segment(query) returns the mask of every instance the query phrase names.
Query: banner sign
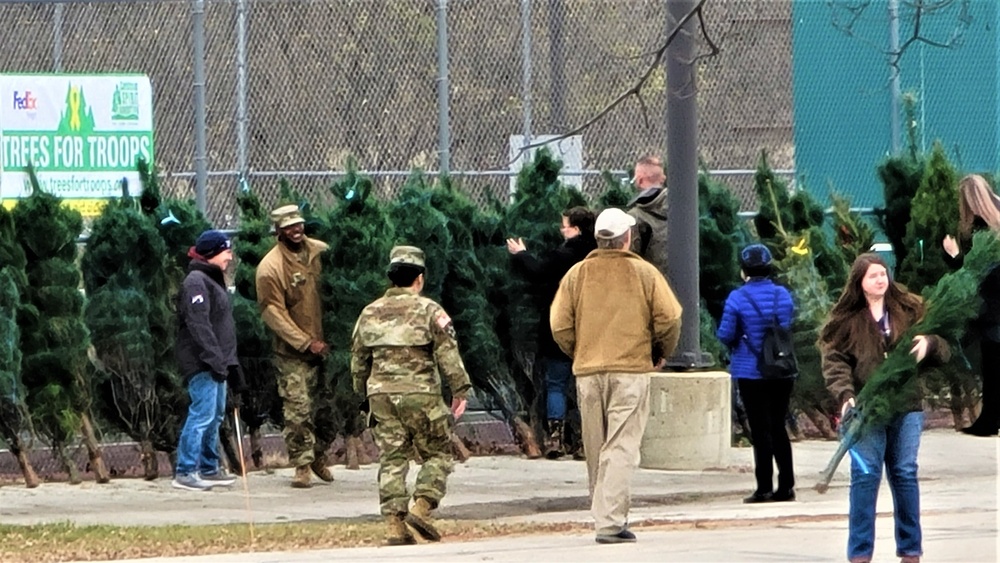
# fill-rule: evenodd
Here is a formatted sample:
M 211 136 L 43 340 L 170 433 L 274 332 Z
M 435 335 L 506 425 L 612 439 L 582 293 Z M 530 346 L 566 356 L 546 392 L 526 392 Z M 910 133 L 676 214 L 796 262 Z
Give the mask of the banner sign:
M 60 197 L 86 215 L 97 215 L 108 198 L 122 196 L 122 179 L 128 182 L 130 195 L 140 195 L 141 189 L 136 163 L 139 157 L 154 165 L 152 88 L 147 76 L 138 74 L 83 75 L 66 74 L 0 74 L 0 197 L 7 206 L 32 192 L 25 167 L 34 166 L 42 190 Z

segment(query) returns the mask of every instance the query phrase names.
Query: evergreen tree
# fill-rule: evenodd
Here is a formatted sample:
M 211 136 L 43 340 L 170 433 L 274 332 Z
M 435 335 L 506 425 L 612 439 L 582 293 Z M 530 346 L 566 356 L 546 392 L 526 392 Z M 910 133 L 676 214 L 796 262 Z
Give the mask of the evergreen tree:
M 247 426 L 251 444 L 251 457 L 255 466 L 260 468 L 263 458 L 263 451 L 260 433 L 261 427 L 269 420 L 279 427 L 283 425 L 282 401 L 278 394 L 277 381 L 278 376 L 273 357 L 273 337 L 263 321 L 257 301 L 255 275 L 257 266 L 275 244 L 269 215 L 255 194 L 246 187 L 236 196 L 240 212 L 240 230 L 235 238 L 234 253 L 238 262 L 235 274 L 235 292 L 232 298 L 234 320 L 236 324 L 239 362 L 246 382 L 246 389 L 240 396 L 240 416 Z
M 366 458 L 359 437 L 365 426 L 358 407 L 365 398 L 354 392 L 350 369 L 350 344 L 355 323 L 363 308 L 384 293 L 389 285 L 386 275 L 389 254 L 395 235 L 384 205 L 375 198 L 371 179 L 358 173 L 355 163 L 351 163 L 345 177 L 330 188 L 337 205 L 322 217 L 316 237 L 331 245 L 323 255 L 323 264 L 324 336 L 332 349 L 325 362 L 326 385 L 332 386 L 334 407 L 331 415 L 336 427 L 328 429 L 315 428 L 317 432 L 329 431 L 330 442 L 340 432 L 347 437 L 348 468 L 355 469 Z
M 541 457 L 541 452 L 534 432 L 522 417 L 529 402 L 512 373 L 508 348 L 510 324 L 506 315 L 508 294 L 504 290 L 504 283 L 509 276 L 507 251 L 504 247 L 499 215 L 482 211 L 445 176 L 431 192 L 431 204 L 448 219 L 447 226 L 452 239 L 441 303 L 453 320 L 462 357 L 480 401 L 490 410 L 500 410 L 529 458 Z
M 945 235 L 956 232 L 958 219 L 957 194 L 957 173 L 950 163 L 940 142 L 936 142 L 915 195 L 912 199 L 910 217 L 903 245 L 908 251 L 899 268 L 898 280 L 908 286 L 911 291 L 920 292 L 926 287 L 936 284 L 950 269 L 944 260 L 945 255 L 941 247 Z
M 874 243 L 875 235 L 873 228 L 857 213 L 851 211 L 849 199 L 836 193 L 831 194 L 834 228 L 836 244 L 840 252 L 841 258 L 845 265 L 851 265 L 858 255 L 869 251 Z
M 785 181 L 777 177 L 767 162 L 766 153 L 762 153 L 755 176 L 755 186 L 760 207 L 758 213 L 754 218 L 754 224 L 761 241 L 770 248 L 776 260 L 781 261 L 790 248 L 785 245 L 790 236 L 797 241 L 796 248 L 801 251 L 807 248 L 812 261 L 829 288 L 841 288 L 846 280 L 846 266 L 842 258 L 829 241 L 824 227 L 825 219 L 824 211 L 805 190 L 799 190 L 790 195 Z
M 98 483 L 107 483 L 110 478 L 102 458 L 91 416 L 92 396 L 87 357 L 89 335 L 83 320 L 84 299 L 79 290 L 80 274 L 75 263 L 77 252 L 76 240 L 82 231 L 81 213 L 61 205 L 60 198 L 42 191 L 33 169 L 28 168 L 33 194 L 19 202 L 13 211 L 15 238 L 25 253 L 28 285 L 22 297 L 32 306 L 21 318 L 22 379 L 28 390 L 27 401 L 35 428 L 50 440 L 54 449 L 60 455 L 72 483 L 80 483 L 79 471 L 64 449 L 80 430 L 86 448 Z
M 145 214 L 155 217 L 159 224 L 159 230 L 165 242 L 168 254 L 172 258 L 173 270 L 170 277 L 179 285 L 185 276 L 190 259 L 187 252 L 201 233 L 213 227 L 197 207 L 194 201 L 163 197 L 155 171 L 151 170 L 147 162 L 140 158 L 137 163 L 143 190 L 140 200 L 140 206 Z
M 634 196 L 634 190 L 630 184 L 619 179 L 611 174 L 609 170 L 603 170 L 601 175 L 606 190 L 598 197 L 597 203 L 597 207 L 601 210 L 613 207 L 625 209 Z
M 13 218 L 7 210 L 0 205 L 0 286 L 0 440 L 6 443 L 12 454 L 17 460 L 28 488 L 38 487 L 39 480 L 30 462 L 29 456 L 34 433 L 26 401 L 26 389 L 23 383 L 21 370 L 22 358 L 18 320 L 21 297 L 28 284 L 25 271 L 26 261 L 24 253 L 15 240 Z
M 750 239 L 749 233 L 739 216 L 740 202 L 727 186 L 715 180 L 704 169 L 699 175 L 699 292 L 704 305 L 716 325 L 720 321 L 725 301 L 731 291 L 741 284 L 738 252 Z
M 175 452 L 183 403 L 180 383 L 170 363 L 162 363 L 172 353 L 169 344 L 172 340 L 172 306 L 167 298 L 170 282 L 167 271 L 168 258 L 165 244 L 150 217 L 142 213 L 139 202 L 128 196 L 127 186 L 123 186 L 123 197 L 108 203 L 100 217 L 94 221 L 81 264 L 88 299 L 85 309 L 85 317 L 95 352 L 95 381 L 100 400 L 98 404 L 106 419 L 139 443 L 145 478 L 151 480 L 159 476 L 157 451 Z
M 914 100 L 910 97 L 905 97 L 904 104 L 907 116 L 909 144 L 907 153 L 900 155 L 891 155 L 877 169 L 878 175 L 883 185 L 884 208 L 876 209 L 876 215 L 881 229 L 892 246 L 895 259 L 895 276 L 899 278 L 902 266 L 911 250 L 906 239 L 907 227 L 910 223 L 912 202 L 921 183 L 926 165 L 926 158 L 920 153 L 918 143 Z
M 452 250 L 451 241 L 451 234 L 448 229 L 449 218 L 431 204 L 432 193 L 431 187 L 422 174 L 414 173 L 409 177 L 399 194 L 388 206 L 387 210 L 390 220 L 395 228 L 395 244 L 418 246 L 425 252 L 426 265 L 424 295 L 439 302 L 444 292 L 444 285 L 449 273 L 448 260 Z
M 558 247 L 563 241 L 559 229 L 562 213 L 573 206 L 586 205 L 586 199 L 581 193 L 562 184 L 557 178 L 563 164 L 543 147 L 536 154 L 531 163 L 525 165 L 519 173 L 516 182 L 517 189 L 512 202 L 503 212 L 502 231 L 510 237 L 523 239 L 530 252 L 541 252 Z M 512 273 L 503 282 L 507 295 L 508 320 L 510 327 L 506 334 L 509 339 L 505 341 L 516 377 L 520 380 L 519 387 L 523 396 L 531 406 L 529 415 L 533 428 L 541 431 L 546 418 L 544 410 L 544 372 L 535 359 L 540 317 L 544 312 L 534 294 L 537 289 L 521 277 Z

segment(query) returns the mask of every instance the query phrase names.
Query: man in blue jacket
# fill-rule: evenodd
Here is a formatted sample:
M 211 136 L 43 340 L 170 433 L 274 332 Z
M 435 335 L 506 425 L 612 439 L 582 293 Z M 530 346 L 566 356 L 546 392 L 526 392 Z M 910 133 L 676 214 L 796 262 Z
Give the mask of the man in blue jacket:
M 219 428 L 225 412 L 227 378 L 238 378 L 237 342 L 231 304 L 223 273 L 232 260 L 231 243 L 220 231 L 208 230 L 201 234 L 188 254 L 192 259 L 177 301 L 178 329 L 175 353 L 191 399 L 188 415 L 180 436 L 173 487 L 186 490 L 209 490 L 216 485 L 228 486 L 236 480 L 222 471 L 219 464 Z

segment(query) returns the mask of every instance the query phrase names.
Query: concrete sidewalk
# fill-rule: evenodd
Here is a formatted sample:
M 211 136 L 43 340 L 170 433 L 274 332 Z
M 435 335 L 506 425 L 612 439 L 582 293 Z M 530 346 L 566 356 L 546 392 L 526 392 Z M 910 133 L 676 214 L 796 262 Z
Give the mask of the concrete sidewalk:
M 837 443 L 812 441 L 793 444 L 798 483 L 798 502 L 744 506 L 740 500 L 753 489 L 750 448 L 732 450 L 728 467 L 694 472 L 639 470 L 634 477 L 632 514 L 640 542 L 623 546 L 598 546 L 590 534 L 548 534 L 470 542 L 449 542 L 398 548 L 361 548 L 289 553 L 256 553 L 148 560 L 167 562 L 292 562 L 369 560 L 506 561 L 573 559 L 577 561 L 841 561 L 845 560 L 848 464 L 842 463 L 828 493 L 820 496 L 810 488 L 834 451 Z M 997 561 L 998 439 L 968 437 L 948 430 L 935 430 L 924 433 L 920 457 L 925 561 Z M 16 487 L 0 487 L 0 522 L 7 524 L 70 521 L 79 524 L 149 525 L 248 522 L 247 504 L 241 486 L 204 493 L 172 490 L 168 481 L 115 480 L 110 485 L 49 483 L 33 490 Z M 439 517 L 446 519 L 494 519 L 501 522 L 590 522 L 585 469 L 583 462 L 534 460 L 505 456 L 476 458 L 456 467 Z M 302 491 L 289 488 L 290 470 L 252 473 L 247 481 L 254 523 L 355 518 L 378 519 L 375 464 L 354 472 L 335 466 L 336 483 Z M 880 496 L 876 561 L 894 561 L 891 495 L 885 485 Z

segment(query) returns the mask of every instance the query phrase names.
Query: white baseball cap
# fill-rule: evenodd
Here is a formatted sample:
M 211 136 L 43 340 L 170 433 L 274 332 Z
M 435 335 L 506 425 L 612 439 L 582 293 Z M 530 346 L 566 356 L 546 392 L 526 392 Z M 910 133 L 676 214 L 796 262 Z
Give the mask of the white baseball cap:
M 634 217 L 617 208 L 608 208 L 601 212 L 596 219 L 594 228 L 596 238 L 609 239 L 615 238 L 622 235 L 628 231 L 632 226 L 636 225 L 636 221 Z

